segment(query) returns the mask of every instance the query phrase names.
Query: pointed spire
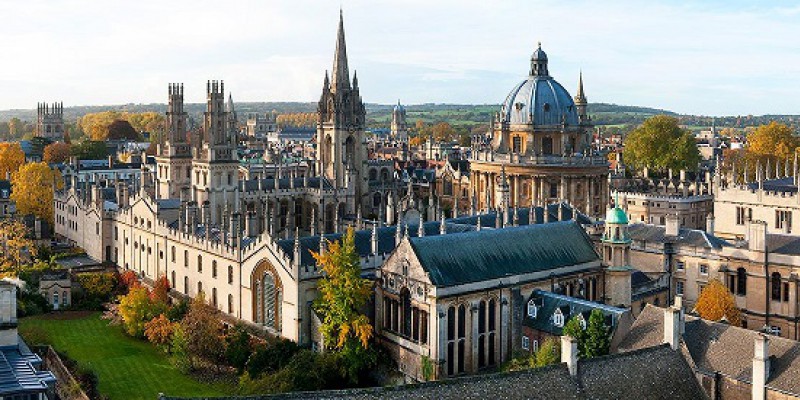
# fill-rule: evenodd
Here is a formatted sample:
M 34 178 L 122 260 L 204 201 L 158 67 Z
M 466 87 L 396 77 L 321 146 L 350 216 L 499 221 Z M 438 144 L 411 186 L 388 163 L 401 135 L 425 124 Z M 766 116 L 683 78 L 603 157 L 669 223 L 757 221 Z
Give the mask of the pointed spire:
M 302 265 L 301 264 L 301 250 L 300 241 L 299 228 L 296 228 L 295 236 L 294 241 L 294 262 L 296 266 Z
M 311 216 L 309 226 L 310 230 L 310 234 L 311 236 L 315 236 L 316 226 L 317 222 L 316 217 L 316 208 L 312 206 L 311 212 Z
M 343 88 L 350 89 L 350 84 L 346 48 L 343 20 L 343 13 L 340 8 L 340 18 L 337 35 L 337 39 L 332 72 L 332 78 L 331 85 L 334 91 L 339 88 Z
M 356 90 L 358 90 L 358 84 L 357 71 L 354 71 L 353 82 L 353 88 Z
M 396 245 L 400 245 L 399 244 L 402 238 L 402 224 L 401 215 L 399 211 L 398 212 L 397 221 L 395 238 L 396 240 Z
M 575 97 L 576 100 L 580 102 L 581 101 L 585 102 L 586 101 L 583 84 L 582 75 L 582 71 L 580 71 L 579 76 L 579 81 L 577 93 Z
M 229 96 L 228 101 L 226 105 L 226 112 L 230 113 L 234 113 L 235 112 L 234 105 L 232 98 L 232 95 L 229 91 Z

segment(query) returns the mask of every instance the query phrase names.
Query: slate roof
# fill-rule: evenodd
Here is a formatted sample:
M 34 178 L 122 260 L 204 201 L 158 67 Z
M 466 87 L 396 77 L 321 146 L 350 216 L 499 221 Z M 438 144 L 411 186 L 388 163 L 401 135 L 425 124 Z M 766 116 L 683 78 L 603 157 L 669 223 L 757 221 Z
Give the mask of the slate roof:
M 755 338 L 762 333 L 746 329 L 687 316 L 683 341 L 694 364 L 703 371 L 715 371 L 732 378 L 750 383 L 752 376 L 752 365 Z M 767 386 L 796 396 L 800 394 L 800 342 L 769 335 L 770 375 Z M 629 332 L 618 347 L 620 352 L 641 349 L 659 345 L 663 340 L 664 309 L 647 305 L 632 326 Z
M 772 234 L 767 234 L 767 248 L 769 252 L 773 253 L 789 255 L 800 255 L 800 237 L 794 235 Z
M 555 326 L 553 316 L 556 309 L 562 309 L 565 318 L 565 322 L 582 313 L 588 324 L 589 315 L 593 309 L 599 309 L 606 317 L 606 324 L 614 330 L 620 318 L 628 310 L 590 301 L 553 293 L 536 289 L 532 293 L 527 302 L 525 303 L 523 325 L 557 336 L 561 336 L 563 331 L 563 327 Z M 536 314 L 536 318 L 531 318 L 527 312 L 527 304 L 532 300 L 537 303 L 538 309 Z
M 446 234 L 469 232 L 475 231 L 478 219 L 481 220 L 482 231 L 490 231 L 495 229 L 497 216 L 495 212 L 473 216 L 468 216 L 446 219 Z M 396 246 L 396 226 L 378 228 L 378 254 L 387 254 L 392 252 Z M 304 237 L 300 238 L 301 254 L 301 265 L 314 265 L 315 261 L 311 255 L 310 251 L 319 252 L 320 235 Z M 371 229 L 355 231 L 355 238 L 356 250 L 361 257 L 365 257 L 371 254 L 371 241 L 372 233 Z M 294 239 L 284 239 L 276 241 L 278 245 L 287 254 L 290 260 L 294 261 Z M 425 237 L 440 235 L 440 227 L 441 221 L 430 221 L 424 223 Z M 518 212 L 518 225 L 526 225 L 530 224 L 530 208 L 520 208 Z M 537 206 L 534 210 L 534 223 L 542 224 L 544 220 L 544 209 Z M 558 205 L 549 205 L 548 210 L 552 221 L 556 221 L 558 216 Z M 408 225 L 408 233 L 410 237 L 418 236 L 418 223 Z M 571 219 L 573 211 L 568 205 L 563 205 L 563 216 L 565 220 Z M 586 216 L 577 212 L 578 223 L 589 224 L 593 222 Z M 337 241 L 342 237 L 341 233 L 324 235 L 327 240 L 331 242 Z M 404 236 L 406 230 L 404 225 L 402 231 Z M 198 233 L 201 237 L 205 233 Z
M 785 177 L 787 178 L 772 179 L 763 181 L 762 188 L 764 191 L 781 192 L 793 193 L 798 191 L 797 187 L 794 183 L 794 177 Z M 752 182 L 747 184 L 748 188 L 751 190 L 758 190 L 758 182 Z
M 685 245 L 698 247 L 713 248 L 719 249 L 725 246 L 732 246 L 730 243 L 713 235 L 701 230 L 681 228 L 678 236 L 674 238 L 670 238 L 673 242 Z M 666 227 L 664 226 L 637 223 L 628 226 L 628 232 L 631 239 L 635 241 L 642 241 L 654 243 L 662 243 L 666 241 L 667 237 L 665 233 Z
M 452 286 L 559 268 L 591 262 L 600 260 L 590 240 L 581 226 L 571 220 L 553 223 L 506 228 L 495 230 L 477 231 L 451 235 L 428 236 L 410 239 L 411 245 L 423 269 L 428 273 L 432 283 L 440 287 Z
M 478 375 L 411 385 L 332 391 L 304 392 L 248 397 L 249 400 L 286 399 L 349 399 L 353 400 L 394 399 L 480 400 L 489 399 L 503 399 L 510 400 L 523 399 L 560 400 L 607 399 L 707 399 L 696 380 L 689 365 L 679 354 L 664 345 L 639 351 L 596 358 L 580 362 L 577 376 L 570 377 L 565 363 L 526 371 Z M 179 398 L 166 396 L 162 400 L 173 400 Z

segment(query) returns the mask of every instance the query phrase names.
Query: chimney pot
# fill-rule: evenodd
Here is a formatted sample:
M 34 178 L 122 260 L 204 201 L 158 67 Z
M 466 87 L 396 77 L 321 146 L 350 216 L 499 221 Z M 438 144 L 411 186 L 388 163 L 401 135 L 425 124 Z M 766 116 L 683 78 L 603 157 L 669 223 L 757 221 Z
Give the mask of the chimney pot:
M 561 336 L 561 362 L 566 363 L 571 376 L 576 376 L 578 371 L 578 343 L 576 339 L 570 336 L 563 335 L 565 336 Z

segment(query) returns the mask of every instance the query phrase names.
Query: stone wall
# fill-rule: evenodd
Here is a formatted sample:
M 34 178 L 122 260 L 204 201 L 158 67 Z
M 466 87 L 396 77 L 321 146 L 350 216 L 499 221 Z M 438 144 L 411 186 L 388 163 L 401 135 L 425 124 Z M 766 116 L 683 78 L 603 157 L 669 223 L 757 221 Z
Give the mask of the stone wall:
M 89 398 L 81 389 L 77 381 L 63 363 L 58 355 L 50 345 L 39 349 L 37 349 L 43 360 L 43 368 L 52 372 L 57 379 L 56 390 L 60 399 L 65 400 L 89 400 Z

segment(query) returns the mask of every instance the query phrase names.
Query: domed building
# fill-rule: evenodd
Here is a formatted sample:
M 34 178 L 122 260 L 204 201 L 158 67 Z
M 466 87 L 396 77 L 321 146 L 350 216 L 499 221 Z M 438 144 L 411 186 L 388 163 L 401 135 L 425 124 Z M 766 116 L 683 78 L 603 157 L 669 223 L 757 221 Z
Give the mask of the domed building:
M 491 134 L 474 138 L 471 164 L 473 205 L 479 209 L 495 208 L 504 206 L 517 207 L 541 206 L 555 202 L 567 202 L 590 216 L 601 217 L 606 207 L 608 196 L 608 164 L 606 158 L 593 152 L 591 146 L 592 124 L 586 112 L 587 101 L 583 88 L 582 75 L 579 79 L 577 95 L 573 98 L 566 89 L 549 74 L 547 54 L 539 46 L 531 56 L 531 66 L 528 76 L 510 91 L 493 121 Z M 501 180 L 501 169 L 505 165 L 508 189 Z M 503 204 L 501 190 L 507 190 L 510 204 Z

